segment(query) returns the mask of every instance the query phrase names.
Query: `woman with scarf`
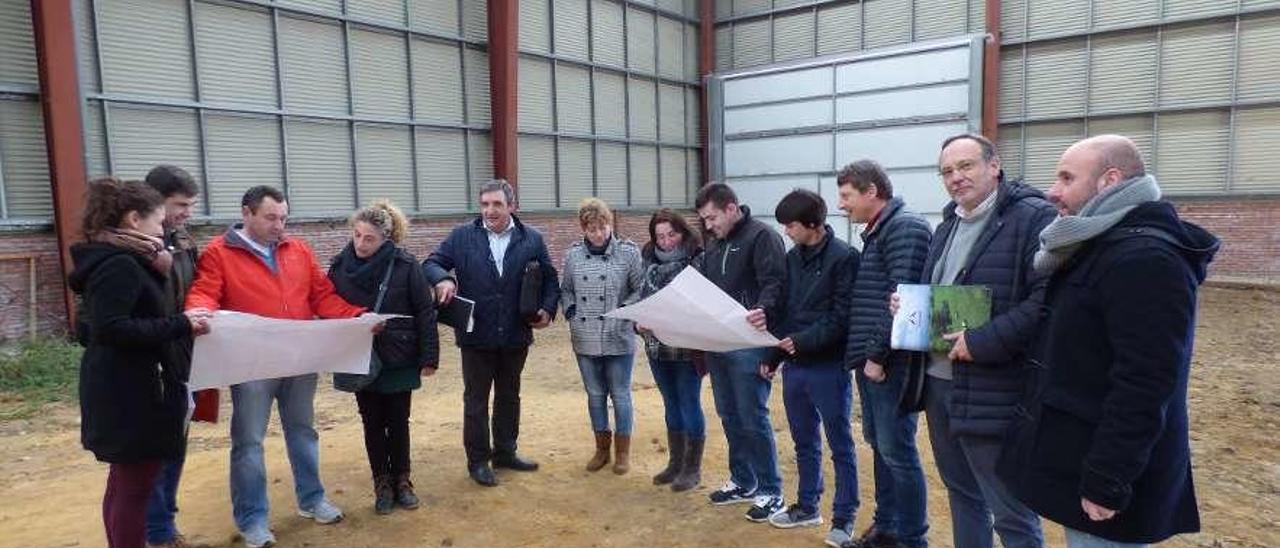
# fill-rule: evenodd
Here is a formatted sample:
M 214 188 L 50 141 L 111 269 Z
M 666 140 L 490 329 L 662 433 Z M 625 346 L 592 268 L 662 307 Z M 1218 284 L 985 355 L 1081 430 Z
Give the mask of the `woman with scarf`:
M 81 439 L 83 446 L 110 467 L 103 503 L 103 519 L 109 547 L 139 548 L 145 545 L 145 514 L 147 502 L 162 461 L 176 457 L 183 452 L 189 395 L 178 373 L 183 365 L 183 345 L 192 337 L 208 332 L 208 310 L 193 310 L 180 315 L 168 312 L 175 309 L 163 289 L 173 258 L 163 243 L 164 200 L 159 193 L 142 182 L 106 178 L 90 182 L 82 223 L 86 241 L 72 246 L 73 271 L 69 277 L 69 285 L 83 300 L 79 339 L 85 347 L 80 369 Z
M 578 215 L 583 238 L 566 252 L 561 288 L 565 317 L 570 324 L 571 340 L 588 398 L 588 410 L 596 442 L 596 451 L 586 466 L 588 471 L 600 471 L 609 461 L 611 443 L 615 441 L 609 425 L 608 404 L 612 399 L 616 432 L 615 461 L 612 469 L 615 474 L 625 474 L 629 469 L 629 450 L 634 419 L 631 392 L 631 376 L 634 360 L 634 325 L 629 321 L 606 318 L 605 313 L 640 300 L 643 271 L 639 248 L 632 242 L 618 238 L 614 233 L 614 216 L 607 204 L 597 197 L 582 200 Z
M 666 468 L 652 478 L 655 485 L 671 484 L 672 491 L 687 491 L 700 483 L 700 470 L 705 437 L 705 420 L 700 401 L 701 373 L 695 365 L 693 351 L 664 345 L 649 332 L 640 327 L 644 338 L 647 354 L 654 379 L 663 398 L 668 438 L 669 458 Z M 649 222 L 650 241 L 642 248 L 645 269 L 642 298 L 646 298 L 664 287 L 701 254 L 700 237 L 679 214 L 665 208 L 654 213 Z
M 355 394 L 363 425 L 366 449 L 374 480 L 375 510 L 378 514 L 389 514 L 396 506 L 412 510 L 420 505 L 410 478 L 409 423 L 412 391 L 421 386 L 421 376 L 432 376 L 438 368 L 438 338 L 433 292 L 414 256 L 399 246 L 407 235 L 408 221 L 400 210 L 387 201 L 379 201 L 355 212 L 349 220 L 353 239 L 333 260 L 328 274 L 339 295 L 351 303 L 373 310 L 384 292 L 377 312 L 409 316 L 388 320 L 385 329 L 374 337 L 373 348 L 380 366 L 374 377 L 360 387 Z

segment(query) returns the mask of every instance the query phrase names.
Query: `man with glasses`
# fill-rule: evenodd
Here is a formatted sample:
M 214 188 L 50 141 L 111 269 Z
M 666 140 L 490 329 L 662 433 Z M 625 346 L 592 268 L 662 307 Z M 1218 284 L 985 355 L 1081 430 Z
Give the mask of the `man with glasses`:
M 953 345 L 948 353 L 933 353 L 927 370 L 925 404 L 930 440 L 938 470 L 948 491 L 955 545 L 970 548 L 990 548 L 993 543 L 993 525 L 1006 548 L 1040 547 L 1044 544 L 1038 516 L 1012 496 L 996 475 L 994 467 L 1026 381 L 1024 368 L 1044 310 L 1042 300 L 1047 279 L 1031 266 L 1041 231 L 1057 214 L 1041 192 L 1019 182 L 1005 181 L 995 145 L 983 136 L 962 134 L 944 141 L 939 161 L 939 175 L 952 201 L 944 210 L 944 220 L 935 231 L 920 283 L 939 285 L 975 285 L 989 287 L 993 304 L 989 323 L 945 335 Z

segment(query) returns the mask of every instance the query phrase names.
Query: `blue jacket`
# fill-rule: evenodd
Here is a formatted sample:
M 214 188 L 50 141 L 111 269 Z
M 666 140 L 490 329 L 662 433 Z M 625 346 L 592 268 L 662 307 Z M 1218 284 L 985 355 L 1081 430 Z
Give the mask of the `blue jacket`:
M 847 368 L 861 370 L 868 358 L 886 367 L 898 364 L 897 357 L 906 355 L 900 352 L 891 352 L 889 341 L 892 319 L 889 309 L 889 298 L 900 283 L 912 284 L 918 281 L 929 253 L 931 232 L 928 223 L 918 214 L 906 210 L 902 198 L 894 197 L 885 205 L 871 229 L 862 235 L 864 245 L 852 293 L 845 361 Z
M 476 302 L 474 313 L 474 330 L 470 333 L 455 328 L 455 339 L 459 347 L 494 349 L 509 349 L 527 347 L 533 343 L 532 329 L 519 315 L 520 292 L 524 267 L 529 261 L 536 261 L 542 269 L 541 309 L 554 319 L 559 299 L 558 277 L 541 234 L 535 229 L 524 224 L 513 215 L 514 231 L 504 257 L 503 276 L 499 276 L 490 248 L 487 231 L 481 218 L 457 227 L 423 263 L 427 279 L 433 286 L 446 278 L 456 280 L 459 295 Z
M 1048 278 L 1036 273 L 1031 263 L 1039 244 L 1039 234 L 1057 215 L 1055 208 L 1045 200 L 1041 192 L 1020 182 L 1000 180 L 995 208 L 956 279 L 955 285 L 980 285 L 990 288 L 993 307 L 990 323 L 966 331 L 966 342 L 974 362 L 955 364 L 953 389 L 947 403 L 951 434 L 1001 436 L 1007 431 L 1014 409 L 1025 390 L 1027 356 L 1044 316 L 1043 294 Z M 928 259 L 921 276 L 921 283 L 930 283 L 935 265 L 942 255 L 948 240 L 958 221 L 954 201 L 944 210 L 944 219 L 935 232 Z
M 787 252 L 785 259 L 787 285 L 784 312 L 775 331 L 782 338 L 791 337 L 796 346 L 797 355 L 789 356 L 776 348 L 767 362 L 774 366 L 784 360 L 791 366 L 826 364 L 841 366 L 844 352 L 851 289 L 858 271 L 859 254 L 845 242 L 836 238 L 831 227 L 827 225 L 824 241 L 815 248 L 797 245 Z
M 1188 428 L 1187 390 L 1194 335 L 1197 289 L 1220 242 L 1198 226 L 1180 221 L 1172 204 L 1154 201 L 1135 208 L 1108 232 L 1084 244 L 1069 263 L 1051 277 L 1046 299 L 1050 312 L 1039 355 L 1049 377 L 1039 394 L 1032 392 L 1026 404 L 1032 427 L 1016 429 L 1011 442 L 1021 464 L 1011 469 L 1002 461 L 1002 473 L 1017 495 L 1036 512 L 1057 523 L 1107 539 L 1128 543 L 1157 543 L 1175 534 L 1199 531 L 1200 525 L 1193 484 Z M 1081 496 L 1117 512 L 1115 518 L 1099 522 L 1090 521 L 1080 509 Z M 1150 234 L 1151 227 L 1171 237 L 1167 240 Z

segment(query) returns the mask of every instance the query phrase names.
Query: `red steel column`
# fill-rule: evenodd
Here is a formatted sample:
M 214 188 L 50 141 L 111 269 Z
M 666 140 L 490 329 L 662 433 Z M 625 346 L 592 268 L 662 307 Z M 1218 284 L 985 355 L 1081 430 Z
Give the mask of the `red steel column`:
M 997 141 L 998 133 L 998 114 L 999 88 L 1001 65 L 1000 49 L 1001 37 L 1001 0 L 985 0 L 985 23 L 987 36 L 984 53 L 983 72 L 982 134 L 993 142 Z
M 708 183 L 709 174 L 708 109 L 706 83 L 705 77 L 715 70 L 715 0 L 700 0 L 699 6 L 700 22 L 699 38 L 700 44 L 698 63 L 698 73 L 703 85 L 699 95 L 699 142 L 701 146 L 700 155 L 700 172 L 702 180 L 698 186 Z
M 31 11 L 37 55 L 41 98 L 56 231 L 62 269 L 64 276 L 72 269 L 69 247 L 78 237 L 80 217 L 86 185 L 82 137 L 82 127 L 75 41 L 77 30 L 73 19 L 72 0 L 31 0 Z M 69 330 L 74 330 L 75 322 L 74 298 L 64 281 L 64 298 Z
M 504 178 L 514 186 L 518 184 L 517 90 L 518 44 L 518 19 L 519 11 L 518 0 L 488 0 L 488 47 L 490 79 L 493 157 L 495 177 Z

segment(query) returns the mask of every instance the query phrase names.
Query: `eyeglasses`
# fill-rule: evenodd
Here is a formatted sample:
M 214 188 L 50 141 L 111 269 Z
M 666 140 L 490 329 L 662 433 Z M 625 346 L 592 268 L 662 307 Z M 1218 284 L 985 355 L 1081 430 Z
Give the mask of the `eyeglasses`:
M 979 164 L 977 161 L 971 160 L 961 160 L 953 166 L 944 166 L 938 171 L 938 175 L 942 178 L 949 178 L 954 172 L 959 172 L 967 174 L 972 172 Z

